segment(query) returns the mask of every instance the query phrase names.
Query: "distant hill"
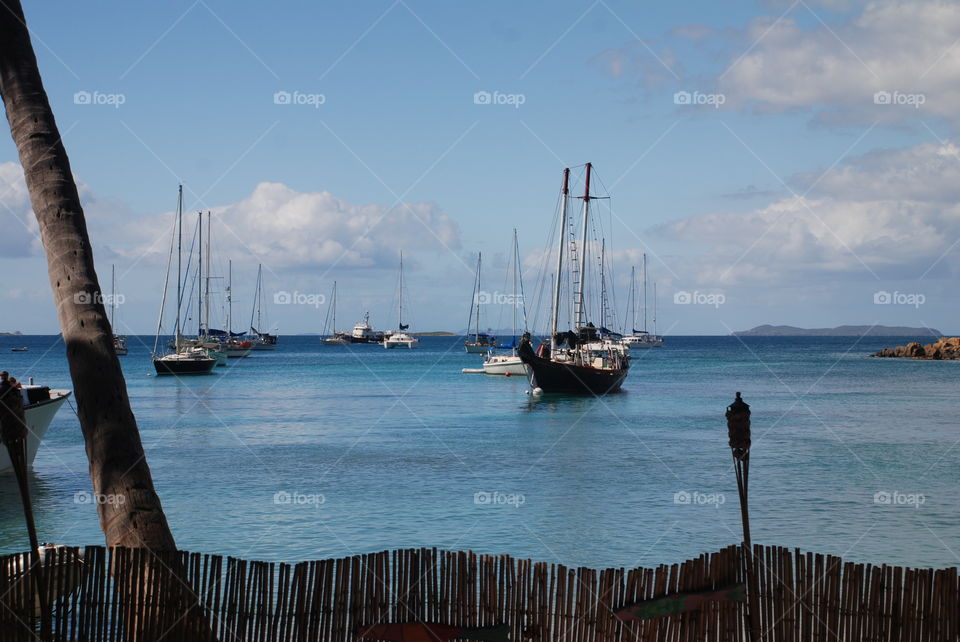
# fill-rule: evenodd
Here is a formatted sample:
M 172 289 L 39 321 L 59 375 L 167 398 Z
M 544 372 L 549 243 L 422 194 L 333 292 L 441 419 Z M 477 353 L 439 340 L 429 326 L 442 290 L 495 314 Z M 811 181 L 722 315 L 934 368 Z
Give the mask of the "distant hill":
M 419 332 L 411 333 L 415 336 L 456 336 L 455 334 L 450 332 L 444 331 L 435 331 L 431 332 Z
M 744 331 L 734 332 L 732 336 L 883 336 L 898 336 L 915 337 L 926 336 L 939 337 L 944 335 L 938 330 L 930 328 L 919 328 L 892 326 L 845 325 L 832 328 L 821 328 L 807 329 L 783 325 L 776 326 L 770 325 L 763 325 Z
M 0 336 L 22 336 L 22 333 L 18 331 L 13 331 L 15 332 L 0 332 Z

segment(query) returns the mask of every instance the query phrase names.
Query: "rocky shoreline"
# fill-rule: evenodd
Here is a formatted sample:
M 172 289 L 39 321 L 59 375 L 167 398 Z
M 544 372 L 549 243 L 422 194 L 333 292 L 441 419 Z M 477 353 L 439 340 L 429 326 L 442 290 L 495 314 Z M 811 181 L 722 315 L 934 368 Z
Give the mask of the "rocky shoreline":
M 929 360 L 955 360 L 960 359 L 960 337 L 942 337 L 934 343 L 923 345 L 918 342 L 911 342 L 903 346 L 899 346 L 892 349 L 886 348 L 869 356 L 872 357 L 924 359 Z

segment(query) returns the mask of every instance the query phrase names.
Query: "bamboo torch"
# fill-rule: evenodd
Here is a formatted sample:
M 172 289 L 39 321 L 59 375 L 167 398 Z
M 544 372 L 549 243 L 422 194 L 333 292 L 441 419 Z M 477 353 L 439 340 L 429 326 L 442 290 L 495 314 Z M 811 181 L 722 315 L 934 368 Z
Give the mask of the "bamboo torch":
M 758 642 L 760 635 L 757 588 L 754 569 L 749 521 L 748 490 L 750 449 L 751 445 L 750 426 L 750 406 L 742 400 L 740 392 L 736 392 L 736 399 L 726 410 L 729 444 L 732 453 L 736 473 L 743 529 L 743 541 L 742 548 L 747 576 L 748 609 L 750 636 L 751 642 Z

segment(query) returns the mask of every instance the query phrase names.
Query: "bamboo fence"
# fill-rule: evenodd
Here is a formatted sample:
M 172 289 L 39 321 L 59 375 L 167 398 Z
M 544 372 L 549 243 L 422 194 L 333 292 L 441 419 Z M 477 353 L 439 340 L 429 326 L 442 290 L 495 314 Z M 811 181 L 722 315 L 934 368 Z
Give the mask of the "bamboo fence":
M 203 640 L 244 641 L 469 640 L 596 642 L 617 641 L 737 641 L 750 639 L 746 601 L 704 601 L 698 609 L 627 622 L 616 615 L 625 606 L 670 595 L 713 590 L 732 585 L 755 586 L 762 641 L 951 641 L 960 639 L 960 597 L 957 568 L 936 570 L 853 563 L 831 556 L 755 544 L 755 577 L 747 579 L 742 549 L 735 545 L 682 563 L 649 568 L 594 570 L 499 556 L 428 549 L 397 550 L 294 564 L 252 561 L 199 553 L 154 554 L 144 549 L 58 548 L 43 561 L 48 610 L 43 613 L 28 553 L 0 557 L 0 641 L 37 641 Z M 371 626 L 387 623 L 408 623 L 406 637 L 372 638 L 361 635 Z M 476 629 L 472 638 L 440 633 L 458 628 Z

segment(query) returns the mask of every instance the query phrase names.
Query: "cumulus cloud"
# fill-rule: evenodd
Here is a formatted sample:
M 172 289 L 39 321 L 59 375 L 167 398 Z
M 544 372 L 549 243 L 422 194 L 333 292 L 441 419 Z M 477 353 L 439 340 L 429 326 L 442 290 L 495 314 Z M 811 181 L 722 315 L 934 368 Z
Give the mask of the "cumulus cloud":
M 21 166 L 13 162 L 2 162 L 0 166 L 0 223 L 3 227 L 3 232 L 0 236 L 0 257 L 23 257 L 35 254 L 42 249 L 38 236 L 38 226 L 32 209 Z
M 349 268 L 396 267 L 399 249 L 440 253 L 457 250 L 460 246 L 459 227 L 453 219 L 432 203 L 405 203 L 392 207 L 376 204 L 353 204 L 328 192 L 300 192 L 280 183 L 264 182 L 257 185 L 250 195 L 235 203 L 212 208 L 214 223 L 213 232 L 218 253 L 223 256 L 263 263 L 273 269 L 339 266 Z M 150 225 L 139 222 L 126 228 L 124 234 L 139 238 L 140 242 L 135 249 L 122 251 L 131 255 L 166 256 L 172 212 L 154 218 Z
M 690 217 L 663 226 L 657 231 L 668 239 L 702 247 L 700 255 L 691 259 L 683 269 L 700 283 L 787 285 L 818 277 L 867 278 L 912 278 L 941 276 L 958 266 L 955 245 L 960 237 L 960 207 L 956 203 L 956 182 L 960 175 L 960 164 L 954 144 L 936 145 L 925 144 L 905 149 L 873 151 L 825 173 L 806 195 L 780 199 L 748 212 L 719 212 Z M 792 179 L 800 194 L 818 177 L 805 173 Z
M 727 109 L 752 105 L 757 111 L 776 112 L 800 109 L 812 109 L 823 123 L 882 122 L 893 123 L 921 115 L 955 119 L 960 105 L 960 54 L 956 35 L 960 30 L 960 5 L 955 3 L 916 1 L 895 3 L 871 3 L 850 20 L 832 26 L 816 20 L 809 26 L 801 26 L 791 12 L 779 20 L 769 17 L 754 20 L 743 35 L 742 42 L 751 46 L 747 53 L 733 59 L 719 78 L 719 88 L 727 97 Z M 805 11 L 800 5 L 792 11 Z

